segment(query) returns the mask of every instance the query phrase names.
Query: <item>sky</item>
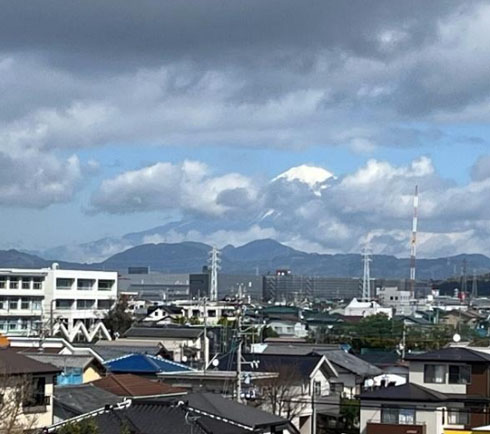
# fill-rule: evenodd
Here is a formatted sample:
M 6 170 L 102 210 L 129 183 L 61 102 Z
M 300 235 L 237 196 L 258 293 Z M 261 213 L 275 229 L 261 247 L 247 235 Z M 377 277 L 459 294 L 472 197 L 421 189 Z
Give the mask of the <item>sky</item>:
M 490 3 L 478 1 L 324 0 L 301 2 L 293 0 L 126 0 L 84 1 L 46 0 L 39 2 L 0 0 L 0 247 L 42 251 L 59 245 L 72 246 L 108 237 L 116 248 L 121 235 L 181 221 L 181 226 L 168 226 L 140 240 L 147 242 L 204 241 L 215 245 L 242 244 L 257 238 L 273 238 L 298 249 L 320 252 L 358 252 L 367 244 L 373 252 L 408 256 L 414 187 L 418 184 L 420 193 L 418 253 L 420 257 L 447 256 L 463 252 L 490 254 L 490 153 L 488 141 L 490 109 Z

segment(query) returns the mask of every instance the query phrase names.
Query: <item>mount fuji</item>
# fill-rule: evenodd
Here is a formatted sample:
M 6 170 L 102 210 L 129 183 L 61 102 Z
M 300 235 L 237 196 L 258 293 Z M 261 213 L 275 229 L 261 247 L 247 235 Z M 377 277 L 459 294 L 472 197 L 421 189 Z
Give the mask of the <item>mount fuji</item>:
M 333 174 L 324 168 L 307 165 L 293 167 L 270 180 L 259 202 L 240 215 L 238 219 L 236 215 L 219 217 L 195 216 L 186 216 L 179 220 L 138 232 L 129 233 L 119 237 L 113 236 L 81 244 L 65 245 L 34 252 L 43 258 L 79 262 L 100 262 L 117 253 L 142 244 L 175 243 L 190 241 L 200 242 L 221 247 L 232 244 L 241 245 L 259 239 L 272 238 L 294 247 L 304 247 L 298 243 L 297 233 L 291 230 L 291 215 L 286 211 L 300 194 L 302 199 L 318 200 L 322 194 L 336 178 Z

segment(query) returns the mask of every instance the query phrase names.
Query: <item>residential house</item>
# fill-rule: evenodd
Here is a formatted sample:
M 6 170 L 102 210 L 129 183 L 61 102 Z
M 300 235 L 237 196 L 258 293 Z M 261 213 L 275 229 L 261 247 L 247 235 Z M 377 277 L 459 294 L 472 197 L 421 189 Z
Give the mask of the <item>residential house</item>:
M 7 424 L 27 430 L 34 430 L 53 423 L 53 405 L 52 400 L 54 380 L 59 371 L 57 367 L 50 364 L 39 362 L 8 348 L 1 348 L 0 353 L 0 393 L 2 397 L 0 408 L 0 433 Z
M 380 434 L 384 433 L 401 434 L 411 433 L 418 434 L 446 434 L 458 432 L 490 424 L 490 354 L 465 347 L 451 347 L 419 354 L 408 354 L 405 359 L 409 362 L 409 382 L 400 386 L 383 387 L 360 394 L 361 404 L 361 434 Z
M 78 416 L 105 406 L 116 404 L 123 401 L 128 398 L 132 399 L 173 397 L 185 395 L 186 390 L 173 387 L 158 381 L 152 381 L 146 378 L 140 376 L 129 374 L 122 374 L 118 375 L 110 374 L 108 376 L 90 383 L 81 385 L 59 386 L 55 387 L 54 402 L 54 407 L 55 421 L 58 422 Z
M 301 343 L 297 344 L 277 343 L 255 344 L 252 349 L 253 353 L 283 355 L 315 355 L 324 356 L 330 362 L 337 372 L 338 376 L 330 378 L 330 384 L 333 391 L 338 393 L 347 398 L 352 398 L 361 392 L 361 388 L 365 381 L 373 378 L 382 374 L 382 370 L 352 354 L 336 345 Z
M 297 431 L 288 420 L 236 402 L 214 394 L 205 395 L 175 400 L 129 400 L 119 404 L 105 406 L 91 412 L 48 427 L 45 431 L 49 433 L 55 433 L 69 423 L 75 423 L 89 420 L 95 423 L 100 434 L 111 434 L 123 431 L 124 427 L 131 427 L 131 432 L 138 432 L 148 434 L 185 434 L 202 433 L 225 434 L 244 434 L 252 432 L 259 434 L 281 433 L 286 434 L 297 434 Z
M 62 354 L 25 352 L 25 356 L 38 361 L 51 364 L 59 368 L 61 372 L 56 378 L 56 384 L 60 385 L 67 384 L 80 384 L 90 382 L 99 379 L 106 373 L 106 369 L 102 363 L 95 357 L 91 355 L 72 355 Z
M 124 335 L 124 337 L 110 342 L 102 342 L 101 345 L 114 347 L 123 346 L 149 346 L 153 347 L 158 346 L 165 349 L 174 361 L 179 362 L 186 360 L 204 360 L 205 342 L 209 340 L 204 338 L 204 329 L 200 327 L 173 326 L 159 327 L 132 326 Z
M 284 355 L 248 353 L 243 355 L 242 364 L 247 371 L 254 372 L 277 372 L 279 377 L 259 385 L 254 384 L 244 372 L 243 393 L 252 397 L 262 409 L 289 418 L 302 434 L 312 433 L 318 414 L 324 414 L 330 417 L 338 417 L 339 407 L 339 394 L 332 393 L 331 388 L 332 379 L 338 377 L 338 372 L 325 356 L 319 355 Z M 220 360 L 219 369 L 236 369 L 236 356 L 228 355 Z M 314 408 L 311 402 L 315 403 Z
M 129 354 L 118 358 L 104 362 L 104 364 L 108 371 L 112 373 L 127 374 L 129 373 L 138 375 L 152 377 L 156 378 L 157 374 L 161 372 L 179 372 L 192 370 L 190 367 L 158 356 L 153 356 L 145 354 Z
M 359 301 L 354 297 L 345 308 L 344 311 L 344 317 L 360 317 L 360 318 L 368 316 L 382 313 L 386 315 L 391 318 L 393 314 L 393 309 L 389 307 L 383 307 L 375 301 Z

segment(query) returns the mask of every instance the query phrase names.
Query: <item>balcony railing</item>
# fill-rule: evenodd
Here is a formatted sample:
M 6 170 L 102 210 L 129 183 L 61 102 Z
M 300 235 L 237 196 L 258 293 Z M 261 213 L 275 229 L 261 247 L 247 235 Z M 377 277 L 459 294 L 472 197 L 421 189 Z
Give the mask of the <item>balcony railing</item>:
M 51 397 L 44 395 L 35 395 L 27 399 L 23 404 L 23 409 L 24 413 L 38 413 L 47 411 L 47 406 L 49 406 L 51 402 Z

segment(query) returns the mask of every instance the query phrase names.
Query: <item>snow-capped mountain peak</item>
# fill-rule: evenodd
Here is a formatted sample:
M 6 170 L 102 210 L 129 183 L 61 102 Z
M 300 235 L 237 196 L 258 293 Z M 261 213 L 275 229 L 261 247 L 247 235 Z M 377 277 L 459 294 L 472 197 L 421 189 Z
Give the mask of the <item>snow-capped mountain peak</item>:
M 289 181 L 298 181 L 308 185 L 313 188 L 319 184 L 322 183 L 331 178 L 335 178 L 333 174 L 327 170 L 321 167 L 311 166 L 303 164 L 299 166 L 293 167 L 272 179 L 272 182 L 282 179 Z

